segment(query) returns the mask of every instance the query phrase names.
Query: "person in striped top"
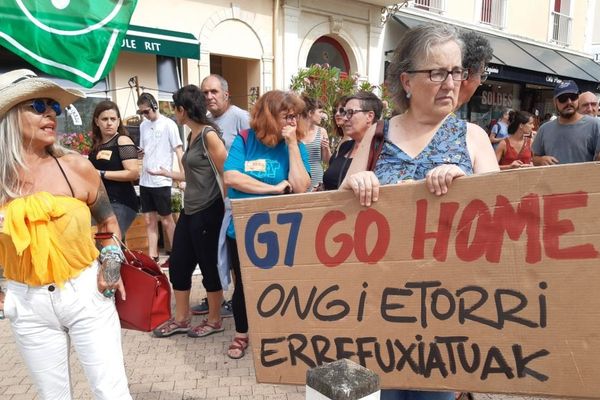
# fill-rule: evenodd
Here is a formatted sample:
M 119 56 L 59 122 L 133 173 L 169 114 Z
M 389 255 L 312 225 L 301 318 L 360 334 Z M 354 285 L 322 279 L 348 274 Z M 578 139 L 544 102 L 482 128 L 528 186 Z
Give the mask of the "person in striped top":
M 328 163 L 331 156 L 331 151 L 329 143 L 329 138 L 327 132 L 323 127 L 319 126 L 322 118 L 323 105 L 321 101 L 304 95 L 303 100 L 305 103 L 305 109 L 302 115 L 307 126 L 307 132 L 302 141 L 306 146 L 309 156 L 310 171 L 311 177 L 311 190 L 313 190 L 323 182 L 323 163 Z

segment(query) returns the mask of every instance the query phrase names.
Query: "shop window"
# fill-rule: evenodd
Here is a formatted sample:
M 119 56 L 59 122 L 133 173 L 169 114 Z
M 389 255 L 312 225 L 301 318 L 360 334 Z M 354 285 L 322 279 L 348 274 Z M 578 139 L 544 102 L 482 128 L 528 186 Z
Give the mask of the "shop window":
M 180 59 L 171 57 L 157 55 L 157 78 L 159 95 L 158 93 L 159 101 L 172 101 L 172 94 L 176 92 L 181 86 L 181 76 Z
M 505 26 L 506 0 L 481 0 L 480 22 L 484 24 L 489 25 L 496 28 L 503 29 Z
M 170 118 L 174 119 L 174 110 L 172 102 L 172 98 L 173 94 L 182 87 L 181 68 L 181 61 L 179 58 L 169 57 L 157 55 L 157 72 L 158 94 L 159 109 L 161 114 Z M 179 126 L 179 132 L 182 139 L 184 134 L 183 127 Z
M 568 46 L 570 43 L 572 24 L 572 4 L 571 0 L 554 0 L 553 9 L 550 16 L 551 38 L 552 41 L 562 45 Z
M 326 36 L 322 36 L 316 40 L 309 51 L 306 64 L 307 67 L 316 64 L 328 64 L 329 66 L 338 68 L 343 72 L 349 72 L 349 60 L 345 51 L 339 43 L 334 39 Z

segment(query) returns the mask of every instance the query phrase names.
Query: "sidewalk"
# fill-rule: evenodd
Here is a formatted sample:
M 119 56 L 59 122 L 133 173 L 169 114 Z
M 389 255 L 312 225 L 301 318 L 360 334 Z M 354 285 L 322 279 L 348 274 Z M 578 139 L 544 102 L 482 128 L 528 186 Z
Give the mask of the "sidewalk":
M 231 360 L 225 354 L 234 332 L 232 317 L 224 320 L 225 331 L 203 338 L 189 338 L 183 334 L 161 339 L 154 338 L 151 334 L 123 329 L 123 345 L 125 361 L 131 392 L 134 399 L 147 400 L 178 400 L 207 399 L 254 400 L 304 400 L 304 387 L 263 384 L 256 383 L 252 358 L 250 349 L 242 360 Z M 36 392 L 14 343 L 8 320 L 0 320 L 0 400 L 23 400 L 38 399 Z M 86 380 L 74 351 L 71 358 L 74 399 L 93 399 Z M 197 304 L 205 293 L 199 290 L 201 276 L 194 276 L 192 304 Z M 198 316 L 193 318 L 193 323 L 199 323 L 202 317 Z
M 141 400 L 182 400 L 205 399 L 240 400 L 302 400 L 305 396 L 303 386 L 278 385 L 256 383 L 251 350 L 242 360 L 231 360 L 225 354 L 233 334 L 233 318 L 224 319 L 225 331 L 203 338 L 190 338 L 184 335 L 176 335 L 168 338 L 158 339 L 147 333 L 123 330 L 123 344 L 126 368 L 133 398 Z M 35 388 L 32 383 L 14 344 L 14 340 L 7 320 L 0 320 L 0 400 L 25 400 L 38 399 Z M 71 361 L 74 392 L 74 399 L 93 399 L 84 375 L 75 354 L 72 353 Z M 192 304 L 197 304 L 205 293 L 198 289 L 201 285 L 199 275 L 194 276 Z M 498 395 L 476 395 L 476 400 L 517 400 L 526 398 Z M 198 323 L 201 317 L 194 317 L 193 323 Z

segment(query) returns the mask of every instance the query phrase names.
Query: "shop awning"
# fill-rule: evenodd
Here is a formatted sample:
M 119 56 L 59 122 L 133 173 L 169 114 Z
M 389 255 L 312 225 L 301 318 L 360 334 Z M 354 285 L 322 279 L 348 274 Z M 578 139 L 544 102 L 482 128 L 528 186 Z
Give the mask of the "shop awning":
M 592 82 L 600 82 L 600 64 L 595 63 L 592 59 L 580 56 L 564 51 L 549 48 L 510 38 L 490 34 L 478 31 L 477 32 L 488 39 L 493 50 L 493 57 L 491 63 L 502 66 L 507 66 L 549 75 L 565 78 L 570 78 Z M 409 28 L 431 21 L 396 14 L 393 19 Z M 553 84 L 553 79 L 547 78 L 548 83 Z
M 181 58 L 196 59 L 200 59 L 200 43 L 193 34 L 161 29 L 130 25 L 122 44 L 121 50 L 126 51 L 139 52 Z

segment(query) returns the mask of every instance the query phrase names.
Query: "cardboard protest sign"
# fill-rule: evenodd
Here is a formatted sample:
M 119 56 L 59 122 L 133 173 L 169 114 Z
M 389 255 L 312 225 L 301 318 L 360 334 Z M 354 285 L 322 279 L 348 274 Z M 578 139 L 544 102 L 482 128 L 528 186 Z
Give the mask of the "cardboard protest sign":
M 257 377 L 260 382 L 304 384 L 306 369 L 340 358 L 350 358 L 379 374 L 383 387 L 549 395 L 600 398 L 600 381 L 597 366 L 600 356 L 600 163 L 526 169 L 462 178 L 453 183 L 449 194 L 438 198 L 428 192 L 422 182 L 383 187 L 379 201 L 371 208 L 360 207 L 351 192 L 329 192 L 233 201 L 233 212 Z

